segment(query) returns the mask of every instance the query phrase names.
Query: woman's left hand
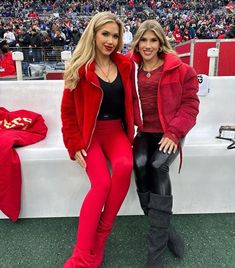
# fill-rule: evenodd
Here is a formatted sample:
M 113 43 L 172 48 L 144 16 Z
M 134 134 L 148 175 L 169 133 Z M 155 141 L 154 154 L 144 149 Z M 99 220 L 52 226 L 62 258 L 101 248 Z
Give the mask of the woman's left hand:
M 163 150 L 164 154 L 165 153 L 171 154 L 172 152 L 175 153 L 177 151 L 178 145 L 172 140 L 167 137 L 162 137 L 162 138 L 159 143 L 160 144 L 159 151 L 161 151 Z

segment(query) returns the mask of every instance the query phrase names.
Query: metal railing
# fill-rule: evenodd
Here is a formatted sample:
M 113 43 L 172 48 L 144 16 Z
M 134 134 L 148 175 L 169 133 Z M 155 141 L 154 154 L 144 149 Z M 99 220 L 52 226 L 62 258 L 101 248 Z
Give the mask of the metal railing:
M 17 52 L 15 51 L 22 52 L 23 54 L 23 58 L 24 56 L 23 62 L 33 63 L 52 62 L 61 62 L 61 52 L 64 51 L 72 51 L 74 50 L 74 46 L 63 46 L 59 47 L 57 46 L 53 46 L 51 47 L 39 47 L 35 48 L 25 47 L 12 47 L 9 49 L 13 52 Z
M 24 64 L 25 62 L 28 66 L 27 67 L 29 71 L 28 76 L 35 77 L 35 75 L 32 75 L 30 68 L 36 68 L 41 69 L 36 73 L 39 73 L 38 78 L 43 79 L 44 74 L 48 71 L 56 71 L 61 70 L 62 72 L 65 68 L 67 63 L 71 56 L 71 53 L 74 47 L 67 47 L 67 50 L 63 50 L 63 47 L 43 48 L 25 48 L 21 47 L 12 49 L 13 53 L 13 59 L 16 62 L 17 80 L 21 80 L 25 79 Z M 210 77 L 216 75 L 215 68 L 216 70 L 216 61 L 218 57 L 218 48 L 210 48 L 207 53 L 207 57 L 209 57 L 209 68 L 208 73 Z M 181 57 L 186 57 L 191 56 L 191 53 L 183 53 L 178 55 Z M 54 65 L 52 68 L 52 64 L 56 64 L 59 63 L 63 63 L 60 65 Z M 46 71 L 46 62 L 49 67 Z
M 29 77 L 29 78 L 26 77 L 26 79 L 43 79 L 47 71 L 59 71 L 57 70 L 63 71 L 68 61 L 71 57 L 71 51 L 65 51 L 57 50 L 58 55 L 58 59 L 60 63 L 63 63 L 58 67 L 54 66 L 54 70 L 51 66 L 40 61 L 34 61 L 30 63 L 26 63 L 28 64 L 28 75 L 25 75 Z M 23 51 L 22 51 L 16 50 L 18 51 L 13 51 L 12 57 L 16 64 L 16 71 L 17 75 L 14 79 L 20 80 L 24 80 L 25 78 L 24 67 L 24 55 Z M 42 53 L 42 50 L 39 51 Z M 37 56 L 34 57 L 38 57 L 38 54 Z M 42 56 L 41 53 L 40 56 Z

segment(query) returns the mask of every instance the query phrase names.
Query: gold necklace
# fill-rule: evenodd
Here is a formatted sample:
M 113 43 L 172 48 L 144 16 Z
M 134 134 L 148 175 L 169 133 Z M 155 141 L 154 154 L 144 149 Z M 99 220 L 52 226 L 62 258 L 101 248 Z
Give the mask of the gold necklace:
M 110 69 L 111 63 L 111 61 L 109 61 L 108 70 L 107 74 L 103 71 L 99 64 L 96 62 L 97 67 L 99 68 L 104 75 L 106 79 L 106 81 L 110 83 L 111 82 L 109 78 Z
M 162 62 L 162 60 L 160 60 L 152 66 L 148 72 L 146 69 L 146 77 L 149 78 L 150 78 L 152 74 L 151 73 L 151 72 L 161 66 Z M 144 71 L 144 66 L 142 63 L 142 66 L 141 66 Z

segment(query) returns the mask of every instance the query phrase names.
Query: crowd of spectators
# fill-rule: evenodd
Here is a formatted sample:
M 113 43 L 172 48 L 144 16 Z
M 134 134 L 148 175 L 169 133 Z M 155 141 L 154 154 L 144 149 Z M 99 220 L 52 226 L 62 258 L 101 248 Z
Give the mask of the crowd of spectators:
M 113 0 L 109 1 L 103 0 L 83 0 L 79 1 L 45 0 L 38 1 L 30 0 L 20 0 L 16 1 L 4 0 L 0 2 L 0 38 L 6 40 L 10 47 L 33 48 L 36 59 L 35 61 L 39 61 L 41 56 L 37 51 L 37 48 L 42 47 L 52 53 L 53 47 L 72 47 L 76 45 L 91 16 L 97 12 L 109 10 L 120 15 L 125 24 L 124 42 L 128 47 L 139 24 L 144 20 L 148 18 L 153 18 L 158 20 L 163 27 L 172 46 L 196 38 L 203 39 L 234 38 L 234 30 L 234 2 L 226 0 L 194 0 L 190 1 L 184 0 L 141 0 L 132 0 L 128 1 L 120 0 Z

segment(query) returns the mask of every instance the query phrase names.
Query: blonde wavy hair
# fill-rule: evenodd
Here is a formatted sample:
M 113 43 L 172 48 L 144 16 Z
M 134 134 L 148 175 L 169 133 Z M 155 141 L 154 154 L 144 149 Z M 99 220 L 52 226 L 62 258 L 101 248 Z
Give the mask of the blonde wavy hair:
M 177 54 L 172 48 L 169 42 L 166 38 L 165 32 L 164 31 L 160 24 L 155 20 L 147 20 L 142 23 L 141 24 L 136 33 L 133 40 L 132 45 L 132 49 L 131 47 L 132 52 L 137 53 L 138 51 L 138 46 L 139 42 L 143 35 L 146 31 L 151 31 L 156 35 L 160 42 L 160 48 L 158 52 L 159 56 L 162 54 L 171 53 L 177 55 Z
M 80 78 L 78 72 L 79 68 L 85 64 L 85 68 L 87 72 L 88 65 L 94 61 L 95 57 L 95 39 L 97 31 L 105 24 L 108 23 L 113 22 L 117 24 L 119 28 L 119 37 L 118 44 L 114 52 L 121 51 L 123 44 L 123 24 L 121 20 L 114 14 L 110 12 L 100 12 L 95 15 L 90 21 L 76 47 L 68 64 L 64 73 L 65 87 L 73 90 L 76 86 Z

